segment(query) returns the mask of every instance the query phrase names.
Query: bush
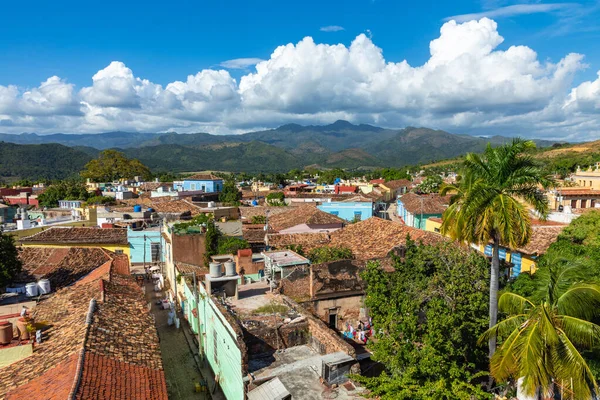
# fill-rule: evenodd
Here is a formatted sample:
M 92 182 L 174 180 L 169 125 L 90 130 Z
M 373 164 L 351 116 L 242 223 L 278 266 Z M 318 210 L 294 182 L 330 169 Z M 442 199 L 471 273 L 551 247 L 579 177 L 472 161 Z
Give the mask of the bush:
M 266 216 L 262 215 L 255 215 L 257 216 L 253 216 L 251 220 L 252 224 L 265 224 L 266 222 Z
M 325 246 L 323 247 L 315 248 L 309 251 L 307 258 L 311 261 L 311 263 L 317 264 L 346 259 L 352 259 L 353 255 L 352 251 L 348 248 L 344 247 L 333 247 Z

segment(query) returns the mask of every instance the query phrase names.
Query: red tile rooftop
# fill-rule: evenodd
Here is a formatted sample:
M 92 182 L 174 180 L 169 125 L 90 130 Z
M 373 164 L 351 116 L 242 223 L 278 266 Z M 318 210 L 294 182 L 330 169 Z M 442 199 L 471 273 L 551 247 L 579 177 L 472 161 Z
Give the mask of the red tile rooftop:
M 54 243 L 59 244 L 128 244 L 127 235 L 127 230 L 119 228 L 111 228 L 75 227 L 52 227 L 36 234 L 20 239 L 21 243 L 31 244 L 40 243 L 50 244 Z

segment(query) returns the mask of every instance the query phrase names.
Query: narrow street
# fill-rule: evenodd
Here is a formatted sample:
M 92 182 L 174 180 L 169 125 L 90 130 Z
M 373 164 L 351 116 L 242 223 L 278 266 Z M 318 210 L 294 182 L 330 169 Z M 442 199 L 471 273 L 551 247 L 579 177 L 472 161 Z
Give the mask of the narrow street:
M 202 377 L 198 369 L 192 352 L 187 341 L 182 327 L 178 330 L 174 325 L 168 326 L 168 315 L 169 311 L 156 304 L 156 301 L 164 296 L 163 292 L 154 292 L 152 283 L 145 283 L 146 298 L 151 305 L 159 338 L 164 370 L 166 378 L 169 399 L 175 400 L 208 399 L 209 397 L 206 392 L 197 393 L 195 390 L 195 384 L 202 381 Z M 157 298 L 157 293 L 161 294 Z

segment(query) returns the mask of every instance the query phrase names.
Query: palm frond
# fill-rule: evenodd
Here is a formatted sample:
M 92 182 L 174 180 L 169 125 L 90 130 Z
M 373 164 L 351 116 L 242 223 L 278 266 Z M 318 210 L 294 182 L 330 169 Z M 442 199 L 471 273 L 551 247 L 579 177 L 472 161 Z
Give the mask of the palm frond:
M 598 387 L 594 376 L 590 368 L 585 360 L 564 331 L 560 330 L 559 343 L 555 348 L 552 355 L 553 359 L 555 378 L 558 382 L 568 382 L 570 388 L 575 394 L 577 399 L 591 399 L 591 393 L 598 391 Z
M 560 315 L 556 317 L 560 328 L 569 338 L 575 345 L 590 349 L 596 344 L 600 343 L 600 327 L 592 322 L 566 315 Z
M 524 297 L 514 293 L 510 292 L 506 292 L 501 295 L 499 299 L 498 306 L 499 311 L 506 313 L 510 315 L 519 314 L 523 314 L 532 309 L 536 307 L 531 301 Z
M 600 314 L 599 305 L 600 307 L 600 286 L 594 283 L 590 284 L 586 283 L 581 283 L 572 286 L 568 289 L 557 299 L 556 304 L 557 310 L 559 314 L 581 318 L 589 320 L 592 319 Z

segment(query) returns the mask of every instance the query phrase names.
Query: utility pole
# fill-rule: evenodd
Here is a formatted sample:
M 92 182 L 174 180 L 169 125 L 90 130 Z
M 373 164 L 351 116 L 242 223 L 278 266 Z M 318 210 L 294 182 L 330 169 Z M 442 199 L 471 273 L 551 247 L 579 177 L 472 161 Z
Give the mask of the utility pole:
M 421 212 L 419 224 L 419 228 L 421 228 L 421 226 L 423 219 L 423 199 L 421 194 L 420 196 Z

